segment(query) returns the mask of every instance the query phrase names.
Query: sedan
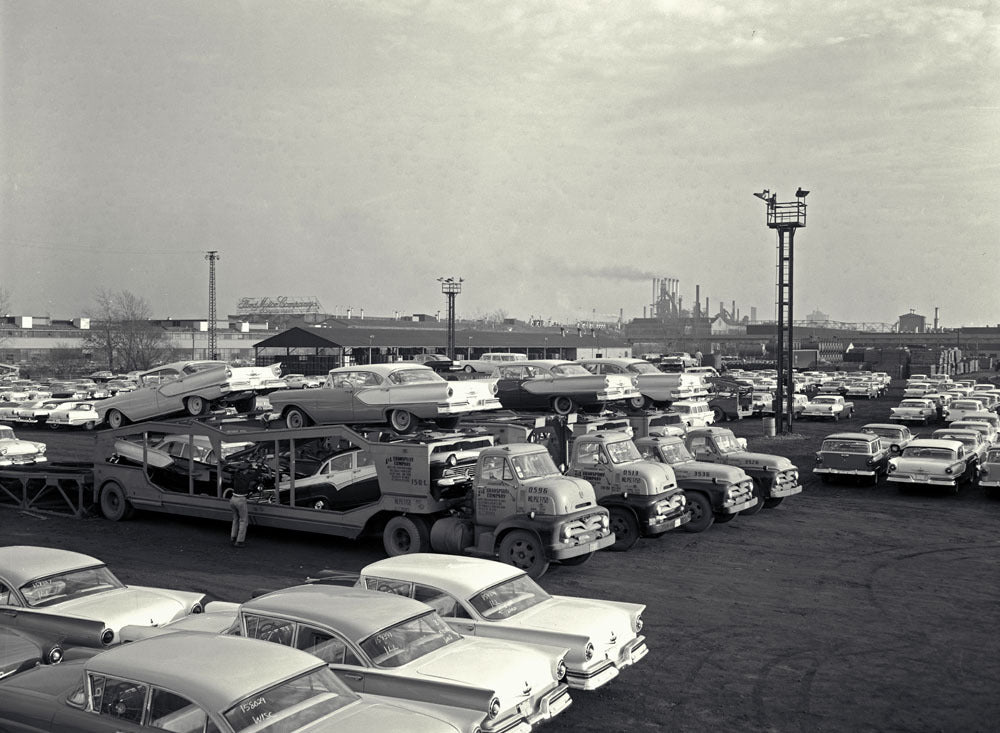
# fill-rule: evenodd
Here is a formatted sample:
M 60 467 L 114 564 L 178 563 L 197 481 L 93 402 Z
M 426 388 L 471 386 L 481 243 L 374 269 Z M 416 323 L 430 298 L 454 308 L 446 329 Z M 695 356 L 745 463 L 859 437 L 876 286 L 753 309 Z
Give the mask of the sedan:
M 354 693 L 329 670 L 324 662 L 305 652 L 255 640 L 194 632 L 177 632 L 123 645 L 82 660 L 35 668 L 0 680 L 0 729 L 29 733 L 174 731 L 181 733 L 237 733 L 263 731 L 282 733 L 307 730 L 311 733 L 365 733 L 397 730 L 412 733 L 457 733 L 460 729 L 446 720 Z
M 559 415 L 566 415 L 576 411 L 580 407 L 600 407 L 609 402 L 617 402 L 641 398 L 637 376 L 622 374 L 593 374 L 580 364 L 569 361 L 553 360 L 521 361 L 499 366 L 492 375 L 498 382 L 498 396 L 503 407 L 510 409 L 541 410 L 551 410 Z
M 880 437 L 884 446 L 888 447 L 889 451 L 895 454 L 900 453 L 915 437 L 907 427 L 903 425 L 889 424 L 869 423 L 862 426 L 861 431 L 871 433 Z
M 534 724 L 550 719 L 570 705 L 563 658 L 567 650 L 551 647 L 543 650 L 513 641 L 465 637 L 450 628 L 434 609 L 418 601 L 361 589 L 323 584 L 306 584 L 262 595 L 242 604 L 238 609 L 235 633 L 308 651 L 322 659 L 354 689 L 396 698 L 403 707 L 410 700 L 478 711 L 482 731 L 530 730 Z
M 930 399 L 903 399 L 898 406 L 890 409 L 889 420 L 895 422 L 919 422 L 925 425 L 938 418 L 938 412 L 936 404 Z
M 283 420 L 288 428 L 304 427 L 313 424 L 363 424 L 367 423 L 388 424 L 395 431 L 402 434 L 414 432 L 419 420 L 433 420 L 442 428 L 455 429 L 462 415 L 477 411 L 498 409 L 501 405 L 496 395 L 496 380 L 476 379 L 453 382 L 446 381 L 429 367 L 415 364 L 394 363 L 340 368 L 330 370 L 325 387 L 315 390 L 280 390 L 269 395 L 272 412 L 269 418 Z
M 873 485 L 877 484 L 879 477 L 887 472 L 890 453 L 889 449 L 884 447 L 879 437 L 871 432 L 852 433 L 833 433 L 824 439 L 816 456 L 815 474 L 819 475 L 823 483 L 842 478 L 852 478 L 858 480 L 866 480 Z
M 595 690 L 616 677 L 621 670 L 641 660 L 649 652 L 642 631 L 644 605 L 584 598 L 550 595 L 522 571 L 510 565 L 486 559 L 427 553 L 414 553 L 381 560 L 363 568 L 358 583 L 362 587 L 419 599 L 434 607 L 453 629 L 465 635 L 523 642 L 548 648 L 553 645 L 570 648 L 566 658 L 566 681 L 571 688 Z
M 188 614 L 202 612 L 205 598 L 203 593 L 124 585 L 99 559 L 71 551 L 37 546 L 0 546 L 0 611 L 10 612 L 9 625 L 22 628 L 65 631 L 67 641 L 83 646 L 105 647 L 115 643 L 122 625 L 159 625 Z
M 45 443 L 18 439 L 11 427 L 0 425 L 0 468 L 14 466 L 30 465 L 47 462 L 45 454 L 47 448 Z
M 970 483 L 975 479 L 976 473 L 975 461 L 971 460 L 962 442 L 957 440 L 925 439 L 915 439 L 903 451 L 901 455 L 890 459 L 887 481 L 897 484 L 901 492 L 912 485 L 926 485 L 944 487 L 957 494 L 962 483 Z

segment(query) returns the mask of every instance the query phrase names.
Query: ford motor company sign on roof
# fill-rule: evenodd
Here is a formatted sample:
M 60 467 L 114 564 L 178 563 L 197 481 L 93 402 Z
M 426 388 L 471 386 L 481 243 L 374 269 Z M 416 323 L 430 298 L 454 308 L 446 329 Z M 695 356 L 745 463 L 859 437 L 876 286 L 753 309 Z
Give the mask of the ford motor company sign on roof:
M 312 296 L 304 297 L 285 296 L 265 297 L 242 297 L 239 301 L 237 307 L 239 313 L 244 314 L 254 313 L 260 314 L 321 313 L 322 307 L 317 298 Z

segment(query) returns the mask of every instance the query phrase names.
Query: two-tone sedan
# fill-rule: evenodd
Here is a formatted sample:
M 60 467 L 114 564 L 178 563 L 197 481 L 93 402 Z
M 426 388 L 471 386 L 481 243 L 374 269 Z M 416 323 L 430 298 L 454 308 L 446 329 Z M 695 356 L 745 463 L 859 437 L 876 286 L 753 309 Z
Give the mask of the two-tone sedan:
M 707 395 L 708 391 L 705 381 L 699 375 L 687 373 L 665 373 L 649 362 L 641 359 L 627 358 L 586 358 L 577 361 L 590 372 L 597 375 L 622 375 L 635 379 L 640 396 L 629 399 L 629 406 L 635 409 L 649 408 L 658 405 L 664 405 L 679 400 L 690 399 Z
M 988 491 L 995 493 L 1000 491 L 1000 446 L 994 446 L 988 450 L 985 457 L 980 466 L 979 481 L 979 485 Z
M 905 491 L 909 486 L 922 485 L 948 488 L 951 493 L 958 493 L 960 485 L 973 482 L 976 475 L 976 463 L 969 460 L 964 444 L 957 440 L 915 439 L 903 451 L 901 455 L 890 459 L 887 481 L 896 484 L 900 491 Z
M 866 480 L 873 485 L 877 483 L 880 476 L 887 473 L 890 454 L 889 449 L 883 446 L 880 437 L 871 432 L 847 432 L 828 435 L 823 441 L 820 449 L 816 454 L 816 466 L 813 470 L 825 484 L 840 478 L 851 478 L 857 480 Z
M 33 441 L 22 440 L 17 437 L 13 429 L 7 426 L 0 425 L 0 468 L 5 467 L 31 465 L 47 462 L 45 454 L 47 448 L 45 443 Z
M 55 429 L 62 427 L 81 427 L 87 430 L 93 430 L 99 422 L 100 418 L 94 403 L 89 401 L 84 402 L 76 401 L 66 401 L 48 412 L 47 423 L 50 428 Z
M 873 423 L 869 423 L 862 426 L 861 431 L 871 433 L 881 438 L 882 444 L 888 448 L 891 453 L 897 454 L 901 452 L 915 437 L 906 425 Z
M 559 415 L 567 415 L 581 408 L 598 408 L 608 403 L 619 402 L 640 398 L 637 377 L 624 374 L 593 374 L 579 363 L 560 360 L 532 360 L 501 364 L 491 375 L 497 380 L 498 396 L 503 407 L 509 409 L 536 410 L 550 410 Z
M 932 400 L 920 398 L 903 399 L 898 406 L 890 409 L 889 421 L 902 423 L 917 422 L 926 425 L 938 418 L 938 410 L 936 405 Z
M 38 667 L 0 680 L 0 730 L 32 733 L 172 731 L 176 733 L 291 733 L 298 730 L 313 733 L 370 733 L 374 731 L 406 731 L 410 733 L 458 733 L 464 730 L 441 717 L 402 708 L 380 698 L 356 694 L 329 670 L 325 662 L 305 652 L 251 639 L 191 632 L 176 632 L 116 647 L 85 659 Z
M 934 430 L 930 437 L 936 439 L 958 440 L 964 444 L 969 461 L 975 463 L 977 473 L 979 464 L 985 456 L 989 445 L 982 432 L 976 429 L 967 429 L 955 428 L 951 426 Z
M 264 594 L 239 606 L 234 633 L 301 649 L 320 657 L 354 690 L 396 698 L 405 707 L 409 701 L 456 707 L 478 713 L 475 731 L 530 731 L 533 725 L 552 718 L 570 705 L 564 659 L 567 649 L 553 646 L 542 649 L 513 641 L 462 636 L 449 626 L 433 608 L 419 601 L 365 589 L 313 583 Z
M 977 399 L 967 398 L 952 401 L 945 412 L 945 421 L 949 423 L 958 420 L 964 420 L 972 416 L 987 414 L 991 414 L 982 401 Z
M 99 559 L 71 551 L 37 546 L 0 546 L 0 611 L 7 612 L 6 623 L 19 628 L 65 631 L 66 642 L 83 646 L 106 647 L 116 642 L 121 628 L 129 624 L 156 626 L 188 614 L 202 612 L 205 597 L 203 593 L 124 585 Z
M 572 689 L 596 690 L 619 675 L 620 671 L 641 660 L 649 652 L 642 631 L 644 605 L 584 598 L 550 595 L 522 571 L 507 564 L 485 559 L 428 553 L 415 553 L 381 560 L 363 568 L 358 583 L 361 587 L 419 599 L 435 608 L 454 630 L 464 635 L 521 642 L 547 648 L 553 646 L 569 648 L 566 658 L 566 681 Z
M 414 432 L 420 420 L 433 420 L 440 428 L 455 429 L 462 416 L 474 412 L 497 409 L 502 405 L 497 397 L 497 384 L 495 379 L 479 379 L 447 381 L 428 366 L 411 363 L 391 363 L 331 369 L 323 388 L 317 389 L 279 390 L 268 395 L 271 407 L 270 419 L 283 421 L 291 429 L 317 424 L 387 424 L 396 432 L 402 434 Z

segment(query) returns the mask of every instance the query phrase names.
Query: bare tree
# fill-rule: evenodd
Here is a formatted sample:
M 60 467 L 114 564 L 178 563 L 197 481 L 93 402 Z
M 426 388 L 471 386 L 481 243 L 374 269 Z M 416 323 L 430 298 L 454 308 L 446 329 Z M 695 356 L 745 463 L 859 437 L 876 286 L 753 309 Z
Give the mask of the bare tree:
M 150 322 L 150 306 L 144 299 L 125 290 L 118 292 L 101 289 L 95 297 L 96 307 L 88 314 L 91 319 L 90 335 L 86 343 L 96 353 L 102 354 L 111 372 L 149 369 L 154 364 L 163 360 L 171 352 L 164 330 Z

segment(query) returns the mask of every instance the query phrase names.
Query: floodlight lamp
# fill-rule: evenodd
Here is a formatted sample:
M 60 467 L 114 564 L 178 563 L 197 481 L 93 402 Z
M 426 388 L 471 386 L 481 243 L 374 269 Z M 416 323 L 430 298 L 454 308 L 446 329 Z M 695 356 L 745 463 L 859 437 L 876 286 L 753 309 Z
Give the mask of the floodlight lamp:
M 770 193 L 769 189 L 764 189 L 762 192 L 753 194 L 754 196 L 759 198 L 762 200 L 767 201 Z
M 804 199 L 810 192 L 799 187 L 796 192 L 796 197 Z

